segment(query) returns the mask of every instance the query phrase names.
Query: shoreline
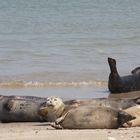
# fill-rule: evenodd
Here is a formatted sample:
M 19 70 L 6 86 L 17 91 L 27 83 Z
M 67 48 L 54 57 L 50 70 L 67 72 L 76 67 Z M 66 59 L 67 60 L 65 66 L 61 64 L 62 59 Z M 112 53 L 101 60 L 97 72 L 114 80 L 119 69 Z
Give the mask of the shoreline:
M 57 130 L 49 126 L 46 126 L 45 123 L 1 123 L 0 126 L 0 133 L 1 131 L 0 139 L 3 140 L 26 140 L 30 139 L 37 140 L 45 140 L 43 139 L 52 140 L 56 140 L 54 139 L 61 140 L 72 140 L 70 139 L 77 140 L 77 139 L 84 140 L 126 140 L 139 140 L 140 138 L 140 127 L 123 128 L 115 129 L 93 129 L 73 130 L 75 129 L 70 130 L 64 129 L 66 130 Z

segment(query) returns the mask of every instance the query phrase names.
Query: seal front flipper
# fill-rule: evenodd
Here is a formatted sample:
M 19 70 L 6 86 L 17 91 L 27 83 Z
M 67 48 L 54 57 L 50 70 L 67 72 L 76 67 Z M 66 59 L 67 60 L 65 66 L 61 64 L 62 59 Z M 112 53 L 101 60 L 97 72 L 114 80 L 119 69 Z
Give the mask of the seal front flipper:
M 62 116 L 56 119 L 55 122 L 56 124 L 60 124 L 62 121 L 63 123 L 63 121 L 65 118 L 69 113 L 69 111 Z
M 63 127 L 61 125 L 57 124 L 54 122 L 47 122 L 46 125 L 50 126 L 56 129 L 63 129 Z
M 138 67 L 131 71 L 132 74 L 136 74 L 139 75 L 140 73 L 140 67 Z

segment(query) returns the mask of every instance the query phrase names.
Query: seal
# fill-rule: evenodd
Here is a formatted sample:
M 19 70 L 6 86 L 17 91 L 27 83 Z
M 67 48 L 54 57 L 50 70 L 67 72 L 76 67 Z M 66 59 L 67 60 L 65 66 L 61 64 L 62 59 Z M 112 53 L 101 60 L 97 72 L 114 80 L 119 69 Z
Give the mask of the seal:
M 140 90 L 140 73 L 139 75 L 140 69 L 138 68 L 137 68 L 133 70 L 131 75 L 123 76 L 121 77 L 118 72 L 117 69 L 116 64 L 116 60 L 111 58 L 108 58 L 108 65 L 109 63 L 111 74 L 110 72 L 108 83 L 108 87 L 110 92 L 113 93 L 120 93 Z
M 80 106 L 85 106 L 90 105 L 94 107 L 110 107 L 112 108 L 121 110 L 124 109 L 140 104 L 140 97 L 130 98 L 121 99 L 117 98 L 102 98 L 90 99 L 82 100 L 76 99 L 64 101 L 64 103 L 63 103 L 61 98 L 53 96 L 47 98 L 46 102 L 42 103 L 40 107 L 39 114 L 45 119 L 43 120 L 50 121 L 54 121 L 59 115 L 54 118 L 53 119 L 54 115 L 53 116 L 53 117 L 48 113 L 50 108 L 48 108 L 48 106 L 52 106 L 53 108 L 53 106 L 57 107 L 61 106 L 61 108 L 66 110 L 67 108 L 67 110 L 72 108 L 76 108 Z M 56 102 L 57 105 L 55 105 Z M 58 108 L 54 109 L 57 110 L 57 109 Z M 59 101 L 59 105 L 58 103 Z M 51 105 L 49 105 L 50 103 Z M 52 105 L 53 103 L 54 105 Z
M 131 107 L 135 105 L 140 104 L 140 97 L 136 97 L 132 98 L 123 98 L 125 99 L 117 98 L 98 98 L 94 99 L 78 100 L 72 100 L 64 101 L 65 104 L 71 106 L 75 107 L 83 105 L 86 105 L 99 106 L 111 107 L 115 109 L 125 109 Z
M 40 122 L 44 121 L 42 117 L 40 116 L 38 112 L 39 112 L 40 104 L 39 104 L 36 102 L 30 100 L 22 99 L 13 98 L 3 97 L 0 102 L 0 121 L 3 122 Z
M 10 99 L 23 99 L 33 101 L 40 104 L 44 103 L 46 101 L 46 97 L 42 97 L 32 96 L 20 96 L 16 95 L 18 96 L 12 95 L 8 96 L 2 95 L 0 95 L 0 99 L 1 98 L 5 99 L 3 98 L 7 99 L 5 98 Z
M 29 100 L 40 104 L 46 101 L 46 98 L 42 97 L 32 96 L 7 96 L 8 98 L 13 99 L 20 99 Z
M 72 109 L 68 112 L 56 120 L 55 123 L 65 129 L 115 129 L 122 126 L 122 124 L 123 124 L 128 121 L 134 119 L 134 117 L 122 111 L 111 109 L 113 108 L 103 107 L 98 107 L 84 106 L 80 106 L 80 107 L 73 109 Z
M 79 106 L 69 106 L 65 105 L 61 98 L 52 96 L 54 97 L 49 97 L 47 100 L 47 114 L 51 119 L 52 122 L 56 122 L 54 123 L 56 124 L 48 123 L 47 124 L 59 129 L 58 125 L 60 125 L 60 128 L 71 129 L 98 129 L 113 128 L 117 128 L 119 127 L 126 122 L 130 120 L 134 119 L 134 117 L 123 111 L 112 109 L 114 108 L 108 107 L 87 105 Z
M 125 112 L 130 114 L 134 116 L 135 117 L 137 117 L 133 120 L 129 121 L 122 125 L 125 127 L 133 127 L 140 126 L 140 105 L 135 105 L 137 106 L 134 106 L 124 110 Z

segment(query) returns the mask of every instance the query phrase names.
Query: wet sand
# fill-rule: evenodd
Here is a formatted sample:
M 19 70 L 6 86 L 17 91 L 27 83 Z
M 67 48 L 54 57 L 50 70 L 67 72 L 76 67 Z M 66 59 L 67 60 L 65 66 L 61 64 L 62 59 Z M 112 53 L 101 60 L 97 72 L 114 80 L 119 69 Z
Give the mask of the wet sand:
M 2 123 L 0 125 L 0 132 L 1 132 L 0 136 L 0 140 L 32 140 L 30 139 L 37 140 L 45 140 L 43 139 L 50 140 L 56 140 L 54 139 L 61 140 L 79 140 L 77 139 L 84 140 L 126 140 L 139 140 L 140 138 L 140 127 L 129 128 L 111 129 L 105 129 L 79 130 L 56 130 L 51 127 L 45 125 L 45 123 L 4 123 L 6 124 Z

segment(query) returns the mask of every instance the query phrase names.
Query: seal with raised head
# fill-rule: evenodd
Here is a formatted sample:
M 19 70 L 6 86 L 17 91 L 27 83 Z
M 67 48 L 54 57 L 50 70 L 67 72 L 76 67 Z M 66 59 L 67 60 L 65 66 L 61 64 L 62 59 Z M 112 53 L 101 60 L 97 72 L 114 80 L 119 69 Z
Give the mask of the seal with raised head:
M 116 64 L 116 60 L 111 58 L 108 58 L 108 62 L 110 67 L 111 72 L 109 76 L 108 85 L 108 87 L 111 93 L 120 93 L 134 91 L 140 90 L 140 69 L 138 68 L 137 68 L 133 70 L 131 75 L 123 76 L 121 77 L 118 72 L 117 69 Z
M 127 127 L 133 127 L 140 126 L 140 105 L 135 105 L 137 106 L 134 106 L 124 110 L 125 112 L 130 114 L 134 116 L 135 117 L 137 117 L 135 119 L 127 122 L 122 126 Z
M 47 112 L 52 119 L 51 121 L 55 122 L 55 124 L 50 123 L 46 123 L 56 128 L 58 128 L 58 125 L 60 125 L 60 127 L 67 129 L 94 129 L 117 128 L 119 127 L 126 122 L 130 120 L 134 119 L 134 117 L 123 111 L 112 109 L 114 108 L 108 107 L 102 107 L 104 106 L 98 107 L 89 105 L 85 105 L 76 107 L 72 107 L 68 106 L 68 107 L 64 104 L 61 98 L 57 97 L 49 97 L 47 101 Z
M 66 109 L 66 106 L 63 102 L 61 98 L 53 96 L 49 97 L 48 97 L 46 102 L 42 107 L 41 105 L 40 110 L 39 112 L 42 117 L 47 121 L 52 122 L 54 121 L 62 115 L 62 111 L 63 113 Z M 72 104 L 71 106 L 73 106 Z
M 66 111 L 67 108 L 67 110 L 72 108 L 76 108 L 80 106 L 85 106 L 89 105 L 95 107 L 110 107 L 116 109 L 120 109 L 120 110 L 124 109 L 140 104 L 140 97 L 130 98 L 123 99 L 113 98 L 98 98 L 94 99 L 78 100 L 80 99 L 67 100 L 63 102 L 61 101 L 63 100 L 58 97 L 56 97 L 52 96 L 47 98 L 46 102 L 45 102 L 41 105 L 39 113 L 44 119 L 44 120 L 49 121 L 54 121 L 54 114 L 53 117 L 48 113 L 50 108 L 48 108 L 48 106 L 52 106 L 53 107 L 54 105 L 57 111 L 57 107 L 61 106 L 62 110 L 64 107 Z M 49 105 L 50 104 L 52 105 Z M 56 117 L 57 119 L 57 116 Z

